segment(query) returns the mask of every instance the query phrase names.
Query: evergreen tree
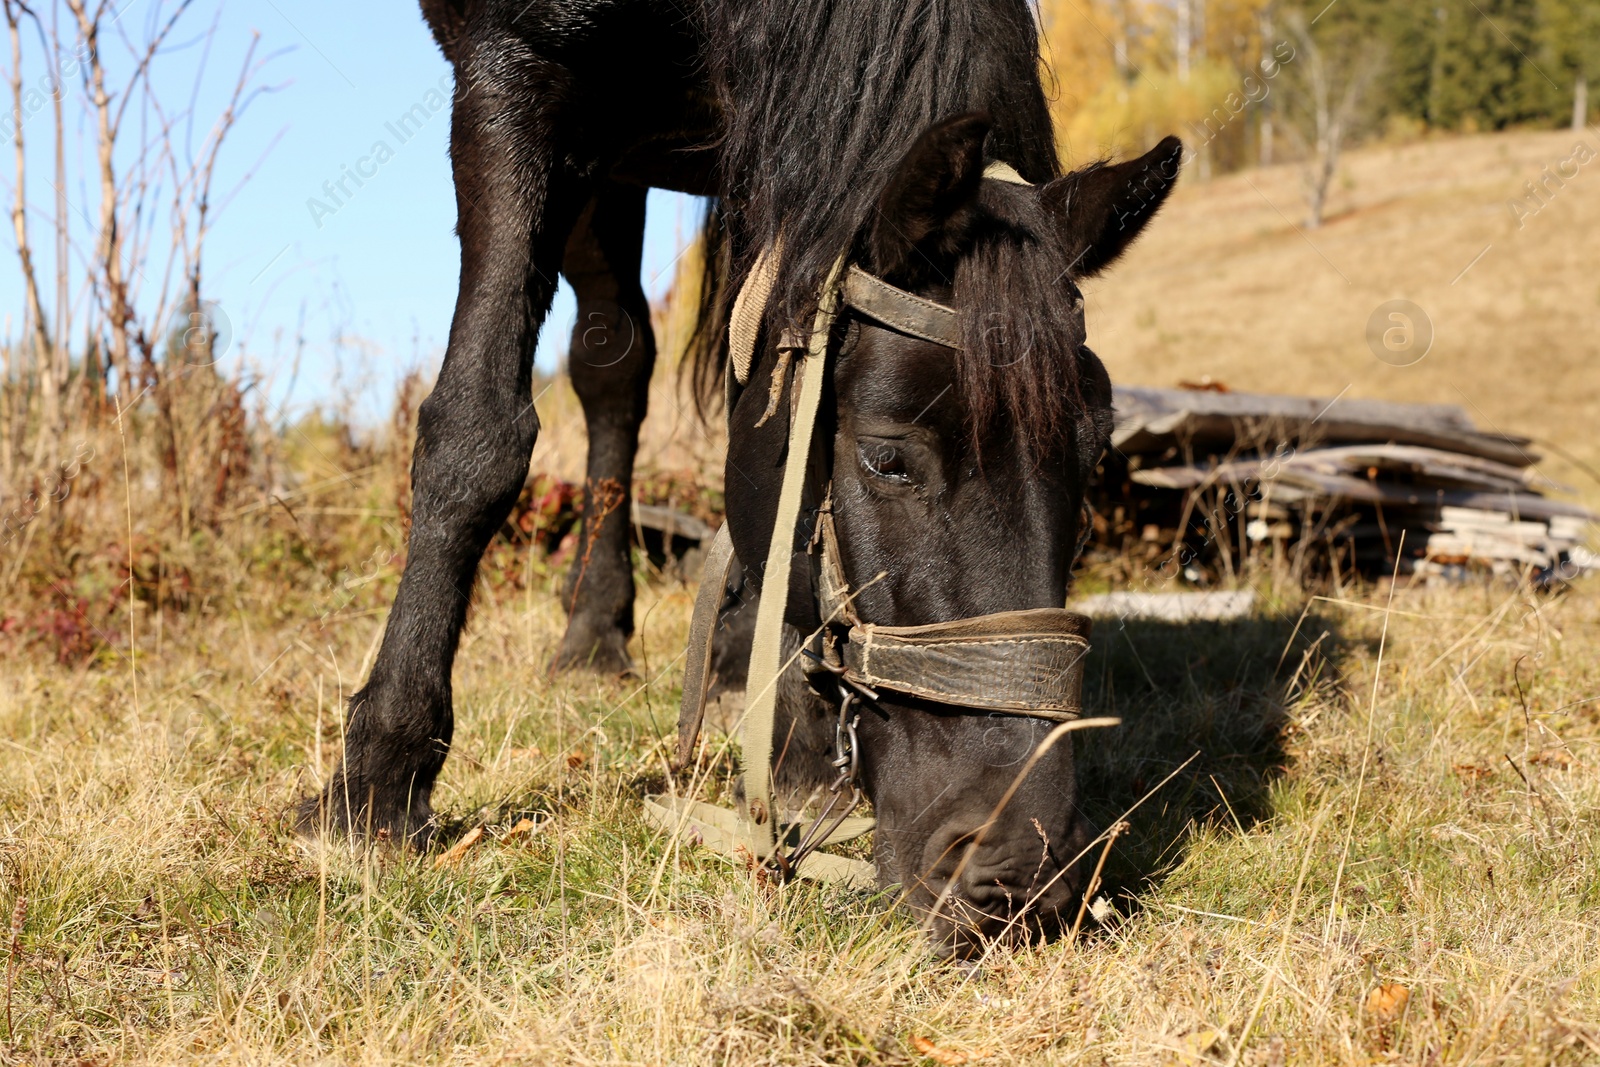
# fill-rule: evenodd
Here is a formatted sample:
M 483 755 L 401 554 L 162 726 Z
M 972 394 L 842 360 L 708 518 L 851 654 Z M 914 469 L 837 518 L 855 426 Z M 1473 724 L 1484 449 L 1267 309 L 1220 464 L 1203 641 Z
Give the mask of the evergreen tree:
M 1430 125 L 1451 129 L 1500 129 L 1517 123 L 1551 122 L 1559 106 L 1560 90 L 1531 58 L 1540 51 L 1540 0 L 1436 0 L 1435 42 L 1427 116 Z
M 1436 4 L 1429 2 L 1386 3 L 1378 0 L 1375 5 L 1379 10 L 1372 22 L 1374 43 L 1384 48 L 1388 57 L 1384 78 L 1377 92 L 1383 115 L 1398 115 L 1423 123 L 1428 122 L 1430 93 L 1438 42 Z M 1374 0 L 1363 0 L 1370 5 Z

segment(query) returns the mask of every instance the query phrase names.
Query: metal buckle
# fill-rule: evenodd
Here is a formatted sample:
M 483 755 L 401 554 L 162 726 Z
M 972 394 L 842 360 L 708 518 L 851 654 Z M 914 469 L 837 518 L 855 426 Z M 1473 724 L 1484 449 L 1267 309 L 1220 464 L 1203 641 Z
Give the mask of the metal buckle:
M 802 839 L 786 857 L 780 842 L 765 865 L 781 882 L 786 883 L 795 877 L 803 860 L 825 843 L 865 797 L 859 783 L 861 748 L 857 731 L 861 715 L 852 708 L 861 698 L 855 690 L 845 688 L 850 684 L 871 694 L 869 689 L 852 682 L 845 676 L 843 667 L 833 667 L 806 648 L 804 653 L 817 661 L 820 670 L 833 674 L 840 684 L 841 698 L 835 729 L 836 756 L 830 763 L 839 773 L 829 788 L 830 798 Z M 850 787 L 850 797 L 834 816 L 835 808 L 840 805 L 846 784 Z

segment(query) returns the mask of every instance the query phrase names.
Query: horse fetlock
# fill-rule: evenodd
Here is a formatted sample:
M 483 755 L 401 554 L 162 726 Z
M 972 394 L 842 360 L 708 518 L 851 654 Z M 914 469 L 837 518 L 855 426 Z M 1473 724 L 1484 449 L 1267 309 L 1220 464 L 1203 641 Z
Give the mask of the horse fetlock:
M 555 669 L 583 668 L 606 674 L 628 673 L 632 667 L 626 647 L 633 630 L 635 593 L 628 539 L 627 498 L 614 484 L 590 482 L 593 499 L 580 534 L 578 552 L 564 584 L 563 603 L 570 617 L 555 663 Z
M 320 794 L 305 801 L 300 808 L 299 829 L 302 834 L 329 833 L 408 846 L 425 851 L 430 845 L 436 829 L 430 798 L 431 784 L 424 788 L 418 783 L 397 783 L 390 780 L 374 780 L 362 775 L 340 771 Z

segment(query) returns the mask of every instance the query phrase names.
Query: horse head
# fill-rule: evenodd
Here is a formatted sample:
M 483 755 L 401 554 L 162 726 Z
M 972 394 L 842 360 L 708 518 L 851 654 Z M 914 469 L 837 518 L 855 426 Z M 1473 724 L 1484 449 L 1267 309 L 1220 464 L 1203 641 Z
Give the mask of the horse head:
M 1131 163 L 1091 166 L 1040 186 L 986 177 L 987 118 L 971 114 L 936 125 L 920 137 L 889 178 L 851 257 L 865 274 L 936 309 L 954 309 L 952 337 L 942 339 L 847 306 L 831 326 L 826 395 L 807 476 L 806 515 L 825 519 L 854 616 L 884 627 L 917 627 L 1035 609 L 1062 609 L 1085 526 L 1084 493 L 1112 428 L 1111 387 L 1104 365 L 1087 347 L 1080 281 L 1106 268 L 1130 244 L 1173 188 L 1183 149 L 1172 137 Z M 1079 811 L 1070 736 L 1040 752 L 1055 721 L 949 703 L 937 696 L 885 689 L 863 703 L 858 719 L 859 780 L 877 815 L 875 858 L 880 882 L 898 884 L 945 950 L 964 955 L 994 937 L 1031 937 L 1054 928 L 1083 887 L 1074 861 L 1092 835 Z M 766 559 L 789 428 L 781 398 L 789 361 L 770 321 L 768 341 L 732 411 L 726 484 L 732 539 L 743 561 Z M 815 671 L 801 701 L 787 700 L 777 734 L 779 781 L 793 786 L 832 778 L 817 756 L 831 754 L 831 718 L 843 688 Z M 815 543 L 800 530 L 785 619 L 794 636 L 827 632 Z

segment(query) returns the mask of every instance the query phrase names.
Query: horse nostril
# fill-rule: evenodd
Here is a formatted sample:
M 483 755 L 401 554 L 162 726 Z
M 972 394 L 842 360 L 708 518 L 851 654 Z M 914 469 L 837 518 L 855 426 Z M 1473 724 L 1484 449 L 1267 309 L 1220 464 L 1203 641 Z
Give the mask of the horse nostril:
M 996 942 L 1019 945 L 1050 937 L 1071 921 L 1081 877 L 1075 867 L 1063 873 L 1055 848 L 1041 856 L 1036 839 L 1024 844 L 1002 827 L 973 847 L 979 824 L 956 819 L 944 825 L 927 839 L 919 859 L 900 871 L 904 885 L 913 887 L 907 902 L 919 913 L 940 956 L 964 959 L 980 955 Z M 1073 836 L 1065 832 L 1058 837 L 1069 842 Z
M 963 899 L 948 905 L 928 923 L 929 934 L 939 955 L 946 958 L 970 959 L 980 955 L 995 945 L 1022 947 L 1049 935 L 1061 925 L 1056 920 L 1031 911 L 1015 912 L 1004 910 L 997 912 L 986 910 L 976 902 Z
M 969 852 L 971 834 L 950 826 L 930 843 L 911 903 L 922 915 L 940 956 L 964 959 L 979 955 L 996 941 L 1021 945 L 1052 935 L 1063 926 L 1063 917 L 1076 900 L 1077 881 L 1072 872 L 1063 874 L 1054 861 L 1023 863 L 1017 860 L 1022 851 L 1003 842 L 985 842 Z

